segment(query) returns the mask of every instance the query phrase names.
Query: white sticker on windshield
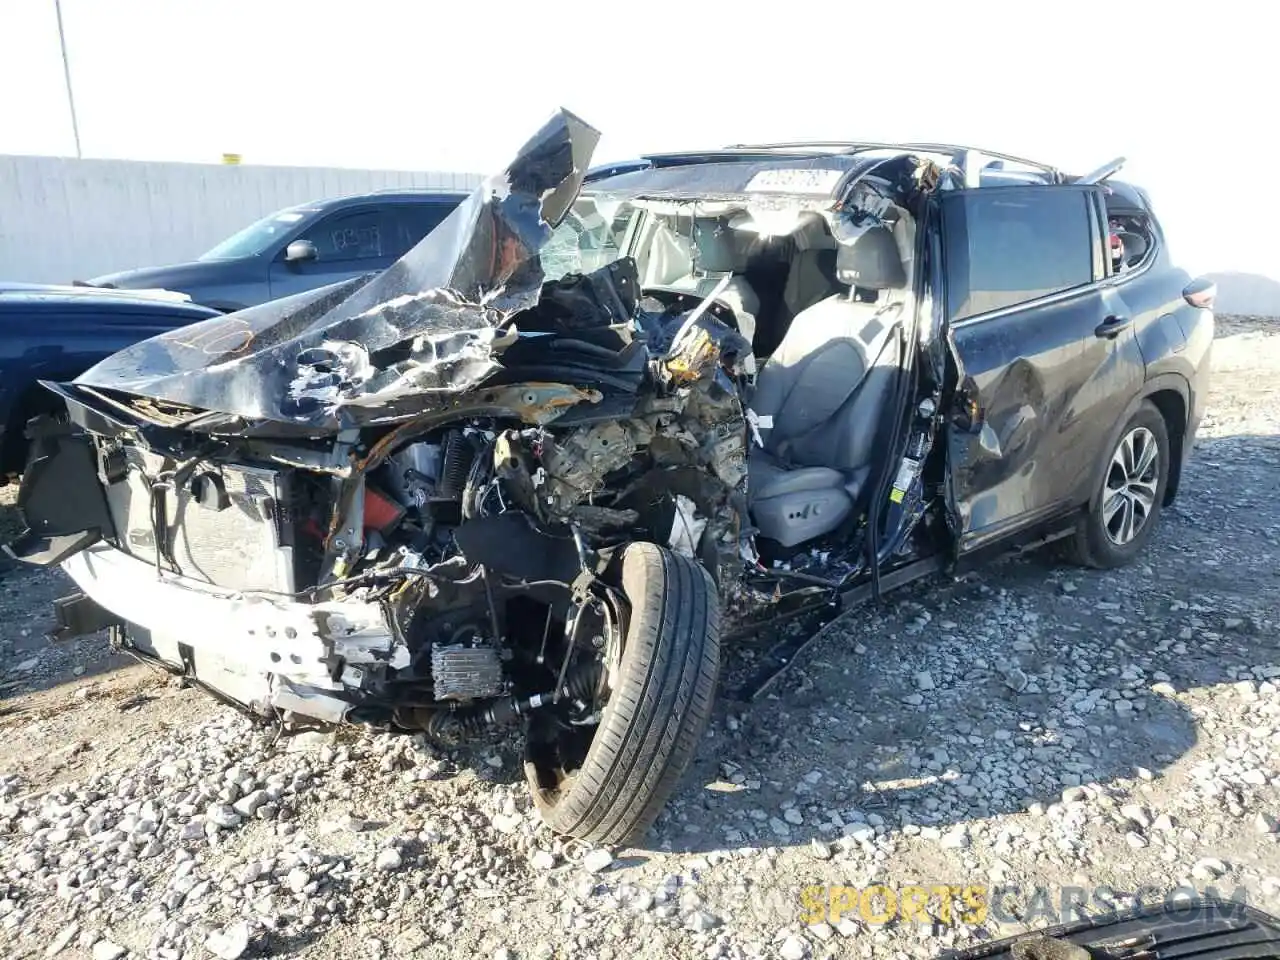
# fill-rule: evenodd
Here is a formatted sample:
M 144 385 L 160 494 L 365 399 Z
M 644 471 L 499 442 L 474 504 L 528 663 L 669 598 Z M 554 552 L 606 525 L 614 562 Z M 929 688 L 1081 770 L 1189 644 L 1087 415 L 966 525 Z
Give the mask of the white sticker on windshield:
M 844 171 L 831 169 L 774 169 L 762 171 L 754 175 L 745 187 L 745 192 L 778 192 L 812 194 L 829 194 L 844 176 Z
M 303 215 L 299 213 L 283 213 L 276 216 L 275 219 L 277 222 L 292 223 L 299 221 L 303 219 Z

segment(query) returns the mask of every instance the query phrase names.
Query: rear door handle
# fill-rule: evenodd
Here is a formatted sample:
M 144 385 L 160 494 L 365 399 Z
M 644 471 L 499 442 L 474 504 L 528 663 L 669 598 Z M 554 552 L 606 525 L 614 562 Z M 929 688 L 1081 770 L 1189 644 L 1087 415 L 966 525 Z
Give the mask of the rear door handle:
M 1103 322 L 1096 327 L 1094 332 L 1096 337 L 1112 339 L 1129 326 L 1131 321 L 1129 317 L 1112 315 L 1105 318 Z

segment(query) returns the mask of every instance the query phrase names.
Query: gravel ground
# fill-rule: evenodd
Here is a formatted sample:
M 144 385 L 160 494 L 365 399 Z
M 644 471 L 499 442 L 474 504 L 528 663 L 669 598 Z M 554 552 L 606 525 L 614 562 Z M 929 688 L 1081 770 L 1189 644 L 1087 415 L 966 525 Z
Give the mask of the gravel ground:
M 97 639 L 47 646 L 48 601 L 66 588 L 59 575 L 0 566 L 0 955 L 8 957 L 449 957 L 720 957 L 927 956 L 1050 921 L 1065 888 L 1106 888 L 1113 904 L 1186 885 L 1218 888 L 1280 913 L 1280 503 L 1280 323 L 1237 318 L 1220 321 L 1211 404 L 1182 493 L 1141 563 L 1109 574 L 1063 567 L 1041 554 L 1000 564 L 958 581 L 916 586 L 839 620 L 761 703 L 722 703 L 695 767 L 641 847 L 607 851 L 553 838 L 530 811 L 514 748 L 444 754 L 411 737 L 375 737 L 358 730 L 276 739 L 216 703 L 142 666 L 122 666 Z M 1002 910 L 965 911 L 965 897 L 930 895 L 926 916 L 877 922 L 878 899 L 822 919 L 829 889 L 875 885 L 1013 886 Z M 731 651 L 726 682 L 747 671 L 754 649 Z

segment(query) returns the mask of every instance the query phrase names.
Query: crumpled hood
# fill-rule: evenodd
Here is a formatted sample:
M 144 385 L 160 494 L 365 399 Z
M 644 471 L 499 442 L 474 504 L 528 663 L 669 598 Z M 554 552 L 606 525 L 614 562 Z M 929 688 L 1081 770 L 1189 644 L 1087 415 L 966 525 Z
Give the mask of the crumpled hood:
M 537 304 L 544 276 L 537 255 L 578 194 L 600 133 L 570 113 L 561 109 L 525 145 L 504 172 L 488 179 L 428 236 L 384 272 L 323 287 L 167 332 L 116 353 L 77 378 L 76 383 L 248 418 L 307 425 L 327 431 L 387 420 L 386 406 L 407 396 L 458 393 L 472 388 L 499 369 L 492 348 L 507 317 Z

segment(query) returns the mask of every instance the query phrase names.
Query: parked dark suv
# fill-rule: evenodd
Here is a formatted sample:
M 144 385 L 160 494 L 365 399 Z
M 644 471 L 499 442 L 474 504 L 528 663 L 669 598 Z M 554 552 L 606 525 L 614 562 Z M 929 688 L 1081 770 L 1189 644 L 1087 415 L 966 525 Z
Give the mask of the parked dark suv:
M 193 262 L 135 269 L 96 277 L 88 285 L 124 289 L 165 289 L 187 294 L 191 301 L 229 312 L 386 268 L 435 228 L 467 194 L 463 192 L 406 190 L 346 197 L 309 203 L 279 210 L 228 237 Z

